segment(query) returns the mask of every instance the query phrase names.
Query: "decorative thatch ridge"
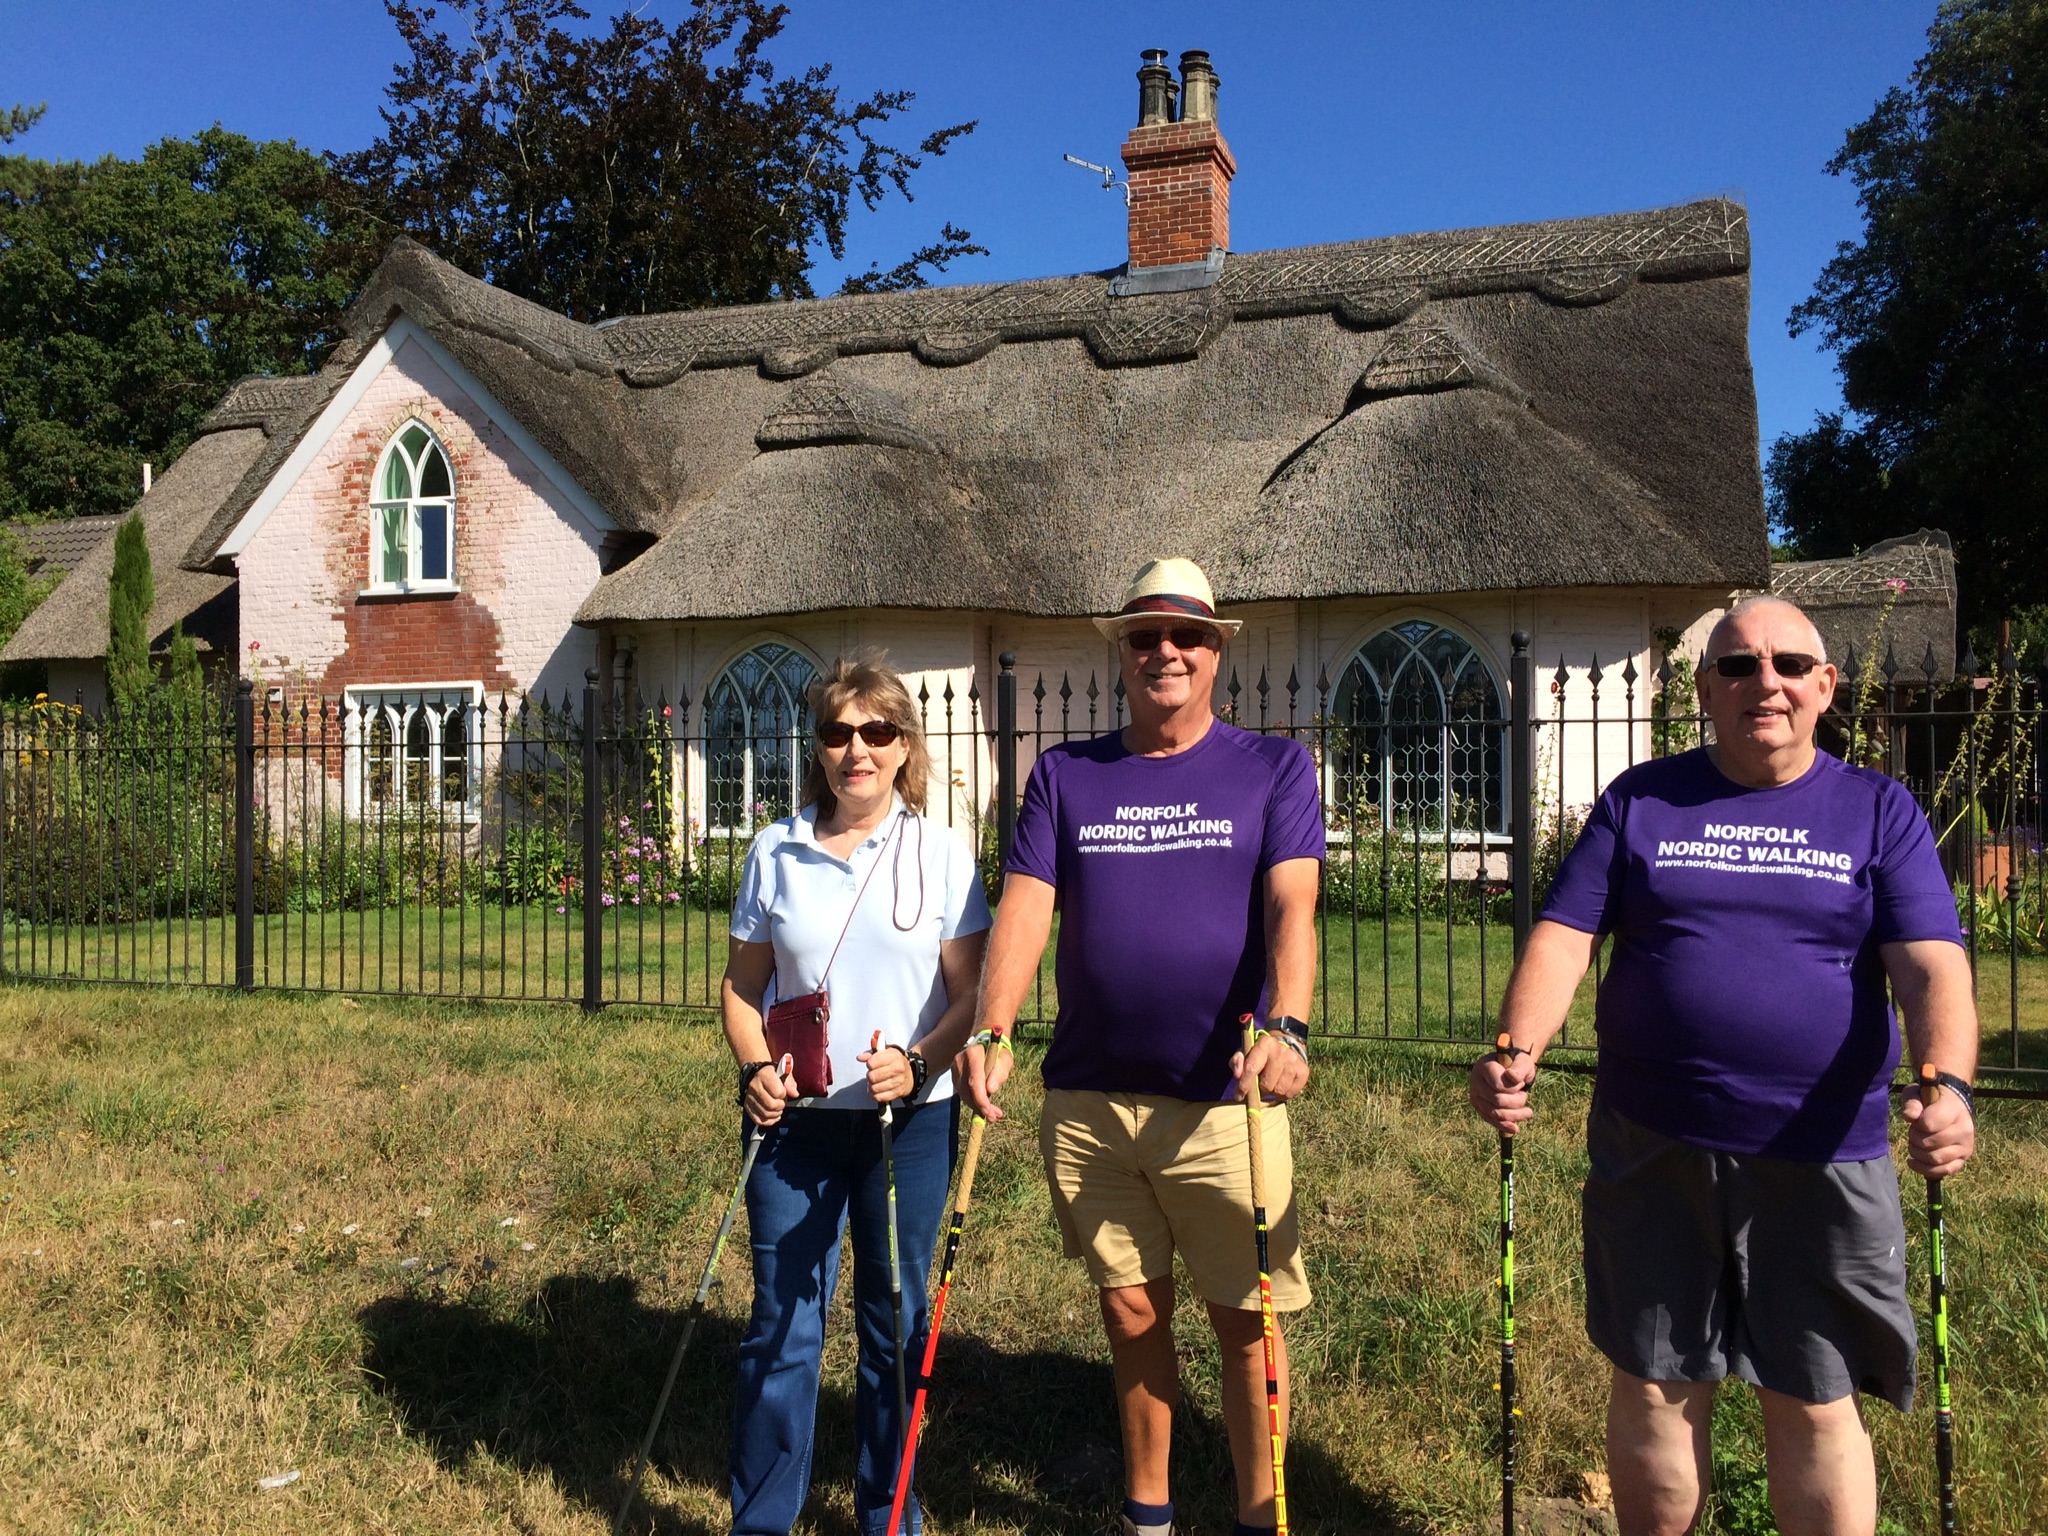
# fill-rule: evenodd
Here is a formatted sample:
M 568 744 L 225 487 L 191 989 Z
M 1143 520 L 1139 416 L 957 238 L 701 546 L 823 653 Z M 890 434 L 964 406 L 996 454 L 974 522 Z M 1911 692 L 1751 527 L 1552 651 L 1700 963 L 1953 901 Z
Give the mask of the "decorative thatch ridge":
M 1845 663 L 1852 645 L 1863 663 L 1881 665 L 1893 659 L 1908 681 L 1918 681 L 1928 656 L 1932 656 L 1938 678 L 1945 680 L 1956 672 L 1956 563 L 1948 534 L 1923 528 L 1912 534 L 1885 540 L 1851 557 L 1773 565 L 1769 591 L 1803 608 L 1819 628 L 1832 660 Z M 1889 606 L 1882 637 L 1878 637 L 1878 622 Z
M 1396 238 L 1226 257 L 1220 283 L 1192 292 L 1112 298 L 1105 274 L 634 318 L 604 328 L 603 343 L 621 378 L 635 387 L 665 387 L 691 369 L 757 365 L 776 378 L 816 371 L 837 356 L 907 350 L 942 367 L 973 361 L 1003 343 L 1079 337 L 1106 367 L 1171 362 L 1192 357 L 1231 321 L 1333 311 L 1350 324 L 1376 328 L 1408 317 L 1431 299 L 1522 290 L 1561 304 L 1605 303 L 1639 280 L 1688 279 L 1747 271 L 1749 255 L 1746 215 L 1734 204 L 1715 200 L 1648 214 Z M 552 367 L 573 361 L 550 346 Z
M 783 405 L 764 421 L 754 439 L 763 450 L 843 443 L 862 443 L 934 452 L 934 444 L 911 424 L 901 403 L 883 391 L 847 380 L 826 378 L 804 381 L 794 388 Z

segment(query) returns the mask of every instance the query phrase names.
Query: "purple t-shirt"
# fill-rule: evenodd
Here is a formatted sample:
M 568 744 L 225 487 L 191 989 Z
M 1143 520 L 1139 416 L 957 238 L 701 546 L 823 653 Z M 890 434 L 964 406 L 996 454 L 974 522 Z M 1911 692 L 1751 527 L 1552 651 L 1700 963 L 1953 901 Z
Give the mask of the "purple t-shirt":
M 1241 1043 L 1240 1018 L 1259 1011 L 1265 980 L 1263 875 L 1272 864 L 1324 855 L 1325 837 L 1315 767 L 1306 748 L 1287 738 L 1256 735 L 1217 720 L 1194 748 L 1153 759 L 1128 752 L 1118 733 L 1054 746 L 1039 756 L 1027 783 L 1007 868 L 1055 885 L 1061 912 L 1056 961 L 1059 1010 L 1043 1073 L 1047 1087 L 1158 1094 L 1196 1101 L 1223 1099 L 1230 1085 L 1229 1058 Z
M 1723 776 L 1703 748 L 1635 767 L 1613 781 L 1560 870 L 1541 915 L 1581 931 L 1614 936 L 1596 1005 L 1599 1096 L 1639 1124 L 1705 1148 L 1815 1162 L 1868 1160 L 1887 1154 L 1888 1086 L 1901 1052 L 1878 946 L 1892 941 L 1961 940 L 1954 900 L 1926 819 L 1903 784 L 1822 753 L 1800 780 L 1770 789 L 1746 789 Z

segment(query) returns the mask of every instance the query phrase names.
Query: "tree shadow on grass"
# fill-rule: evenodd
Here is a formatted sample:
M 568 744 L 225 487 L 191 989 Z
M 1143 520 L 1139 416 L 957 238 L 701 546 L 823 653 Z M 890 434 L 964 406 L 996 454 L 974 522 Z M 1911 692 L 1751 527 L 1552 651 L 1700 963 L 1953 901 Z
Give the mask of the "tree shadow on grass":
M 378 1299 L 358 1314 L 368 1338 L 364 1366 L 374 1386 L 446 1466 L 459 1470 L 479 1451 L 548 1474 L 565 1495 L 610 1520 L 683 1323 L 681 1311 L 642 1306 L 629 1276 L 553 1276 L 522 1306 L 419 1290 Z M 932 1514 L 953 1530 L 991 1523 L 1034 1532 L 1087 1533 L 1112 1528 L 1121 1496 L 1121 1463 L 1109 1365 L 1070 1349 L 1002 1350 L 966 1332 L 943 1337 L 918 1468 L 918 1492 Z M 664 1478 L 724 1493 L 740 1326 L 709 1314 L 700 1324 L 650 1460 Z M 1311 1440 L 1290 1447 L 1291 1525 L 1303 1533 L 1410 1536 L 1419 1529 L 1362 1488 Z M 1221 1421 L 1184 1398 L 1175 1426 L 1175 1480 L 1183 1531 L 1227 1532 L 1233 1515 L 1231 1462 Z M 828 1384 L 821 1394 L 808 1521 L 823 1536 L 855 1536 L 844 1506 L 815 1498 L 817 1487 L 851 1485 L 854 1448 L 851 1395 Z M 645 1498 L 629 1529 L 667 1536 L 718 1536 L 726 1529 Z

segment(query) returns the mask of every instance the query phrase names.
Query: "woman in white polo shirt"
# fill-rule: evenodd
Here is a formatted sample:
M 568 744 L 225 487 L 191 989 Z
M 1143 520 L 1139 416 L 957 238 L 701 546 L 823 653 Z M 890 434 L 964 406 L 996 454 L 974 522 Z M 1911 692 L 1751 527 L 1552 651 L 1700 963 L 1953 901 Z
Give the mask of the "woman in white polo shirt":
M 809 694 L 816 734 L 799 812 L 765 829 L 752 844 L 734 911 L 722 1006 L 725 1034 L 740 1065 L 740 1103 L 765 1135 L 747 1193 L 755 1282 L 752 1314 L 740 1352 L 730 1484 L 734 1536 L 785 1536 L 799 1515 L 808 1489 L 825 1318 L 837 1278 L 841 1233 L 851 1221 L 858 1334 L 856 1517 L 864 1536 L 886 1533 L 902 1433 L 896 1401 L 888 1255 L 888 1221 L 879 1106 L 891 1103 L 906 1360 L 921 1359 L 926 1275 L 952 1172 L 956 1122 L 950 1067 L 970 1030 L 990 914 L 973 856 L 963 839 L 924 814 L 931 769 L 916 707 L 900 677 L 877 659 L 839 660 Z M 797 1082 L 777 1073 L 764 1022 L 776 999 L 825 991 L 831 1087 L 799 1107 Z M 921 1528 L 912 1502 L 905 1529 Z

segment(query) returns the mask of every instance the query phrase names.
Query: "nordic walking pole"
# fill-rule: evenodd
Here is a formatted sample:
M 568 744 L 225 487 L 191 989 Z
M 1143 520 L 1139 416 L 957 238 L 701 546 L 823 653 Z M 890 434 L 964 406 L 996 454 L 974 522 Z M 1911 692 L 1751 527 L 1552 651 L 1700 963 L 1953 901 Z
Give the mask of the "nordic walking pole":
M 1500 1183 L 1500 1325 L 1501 1353 L 1499 1391 L 1501 1396 L 1502 1448 L 1502 1529 L 1505 1536 L 1514 1536 L 1515 1422 L 1521 1411 L 1515 1406 L 1514 1321 L 1514 1138 L 1502 1132 L 1499 1137 Z M 1513 1045 L 1509 1034 L 1503 1030 L 1496 1040 L 1496 1053 L 1503 1066 L 1512 1070 L 1514 1057 L 1528 1052 Z
M 902 1285 L 899 1246 L 896 1183 L 894 1175 L 892 1134 L 893 1103 L 884 1103 L 880 1110 L 880 1135 L 885 1174 L 888 1235 L 889 1280 L 894 1346 L 894 1368 L 898 1413 L 899 1453 L 902 1447 L 902 1428 L 908 1419 L 904 1332 L 902 1310 Z M 871 1044 L 871 1053 L 880 1050 L 881 1032 L 875 1031 Z
M 1943 1180 L 1937 1176 L 1926 1178 L 1930 1242 L 1930 1286 L 1934 1341 L 1935 1387 L 1935 1435 L 1942 1536 L 1954 1536 L 1957 1518 L 1954 1484 L 1953 1420 L 1949 1378 L 1948 1310 L 1946 1290 Z M 1923 1063 L 1920 1072 L 1922 1106 L 1933 1105 L 1941 1090 L 1936 1067 Z
M 920 1379 L 912 1406 L 897 1478 L 887 1536 L 897 1536 L 910 1489 L 916 1448 L 934 1365 L 936 1348 L 954 1272 L 963 1225 L 967 1214 L 986 1122 L 976 1113 L 972 1119 L 959 1180 L 959 1187 L 948 1229 L 941 1271 L 921 1367 Z
M 1284 1465 L 1285 1453 L 1279 1394 L 1276 1331 L 1270 1278 L 1262 1121 L 1263 1085 L 1256 1078 L 1246 1100 L 1255 1244 L 1263 1333 L 1269 1435 L 1274 1489 L 1276 1536 L 1288 1536 Z M 1249 1013 L 1241 1019 L 1244 1053 L 1250 1055 L 1259 1035 Z
M 680 1339 L 673 1356 L 652 1417 L 638 1450 L 628 1487 L 612 1526 L 612 1536 L 619 1536 L 632 1510 L 650 1451 L 671 1396 L 684 1357 L 706 1305 L 724 1247 L 731 1233 L 764 1137 L 764 1127 L 756 1124 L 748 1138 L 738 1179 L 715 1236 Z M 793 1058 L 786 1054 L 776 1070 L 785 1081 L 793 1070 Z

